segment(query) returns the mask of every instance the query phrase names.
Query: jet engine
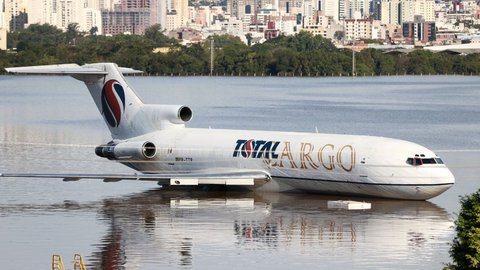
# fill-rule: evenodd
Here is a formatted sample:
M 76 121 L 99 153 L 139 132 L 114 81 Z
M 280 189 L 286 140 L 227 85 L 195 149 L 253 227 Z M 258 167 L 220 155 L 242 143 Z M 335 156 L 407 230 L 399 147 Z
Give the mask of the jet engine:
M 154 143 L 148 141 L 144 142 L 140 141 L 128 141 L 126 142 L 111 142 L 107 144 L 101 145 L 96 147 L 95 150 L 96 155 L 105 158 L 112 160 L 146 160 L 154 158 L 156 154 L 157 149 Z
M 154 118 L 153 121 L 159 121 L 166 120 L 173 124 L 184 124 L 189 121 L 190 121 L 193 115 L 192 110 L 188 106 L 180 105 L 164 105 L 148 104 L 144 106 L 143 110 Z

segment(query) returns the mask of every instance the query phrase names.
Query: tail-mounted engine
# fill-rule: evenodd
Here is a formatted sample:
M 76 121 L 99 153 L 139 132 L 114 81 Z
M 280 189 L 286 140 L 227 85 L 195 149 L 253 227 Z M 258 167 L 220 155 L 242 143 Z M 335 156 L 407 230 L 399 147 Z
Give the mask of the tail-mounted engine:
M 137 118 L 137 122 L 142 121 L 144 126 L 149 127 L 153 130 L 161 130 L 176 126 L 182 126 L 191 120 L 193 115 L 192 111 L 189 107 L 181 105 L 165 105 L 145 104 L 142 108 L 141 117 Z
M 107 144 L 101 145 L 96 147 L 95 150 L 96 155 L 105 158 L 112 160 L 146 160 L 154 158 L 156 154 L 157 150 L 155 144 L 149 141 L 145 142 L 135 141 L 129 142 L 121 142 L 117 143 L 115 142 L 111 142 Z

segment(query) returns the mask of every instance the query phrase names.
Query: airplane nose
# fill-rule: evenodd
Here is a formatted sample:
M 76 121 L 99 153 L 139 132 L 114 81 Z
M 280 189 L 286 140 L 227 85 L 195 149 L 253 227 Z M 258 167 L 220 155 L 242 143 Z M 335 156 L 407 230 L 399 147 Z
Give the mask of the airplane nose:
M 447 168 L 445 170 L 445 177 L 444 175 L 445 179 L 446 184 L 447 183 L 451 183 L 453 185 L 455 182 L 455 178 L 452 172 Z
M 444 185 L 449 184 L 453 185 L 455 182 L 455 178 L 451 171 L 445 166 L 446 167 L 435 168 L 437 169 L 432 170 L 431 174 L 433 183 L 440 184 Z

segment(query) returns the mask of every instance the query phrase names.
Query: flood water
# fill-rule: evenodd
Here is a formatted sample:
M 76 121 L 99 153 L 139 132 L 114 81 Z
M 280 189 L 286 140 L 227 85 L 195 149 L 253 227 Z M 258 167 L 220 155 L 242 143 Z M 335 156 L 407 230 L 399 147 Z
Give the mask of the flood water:
M 0 178 L 0 269 L 49 269 L 52 254 L 61 254 L 68 270 L 72 268 L 73 254 L 82 254 L 89 269 L 293 269 L 439 269 L 449 261 L 448 249 L 454 234 L 453 222 L 459 209 L 458 197 L 480 189 L 480 78 L 457 76 L 400 76 L 364 78 L 288 78 L 128 77 L 129 81 L 146 103 L 186 104 L 192 108 L 194 117 L 188 127 L 199 127 L 296 131 L 384 136 L 412 141 L 438 152 L 456 177 L 456 184 L 445 193 L 429 201 L 403 201 L 367 198 L 354 198 L 372 203 L 372 210 L 350 211 L 327 208 L 327 201 L 340 198 L 311 194 L 286 194 L 214 191 L 164 191 L 152 182 L 131 182 L 105 183 L 95 180 L 73 182 L 45 179 L 20 179 Z M 94 156 L 94 146 L 110 141 L 108 130 L 83 84 L 68 77 L 54 76 L 0 76 L 0 172 L 47 172 L 86 173 L 131 172 L 127 167 Z

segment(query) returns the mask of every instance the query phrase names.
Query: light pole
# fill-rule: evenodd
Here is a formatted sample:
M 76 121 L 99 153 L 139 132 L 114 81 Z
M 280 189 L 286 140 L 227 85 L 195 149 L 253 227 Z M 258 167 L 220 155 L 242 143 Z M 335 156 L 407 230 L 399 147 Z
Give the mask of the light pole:
M 212 37 L 210 37 L 210 76 L 213 76 L 214 62 L 214 38 Z
M 355 37 L 356 23 L 356 19 L 354 19 L 353 32 L 353 36 L 352 53 L 352 76 L 355 76 Z

